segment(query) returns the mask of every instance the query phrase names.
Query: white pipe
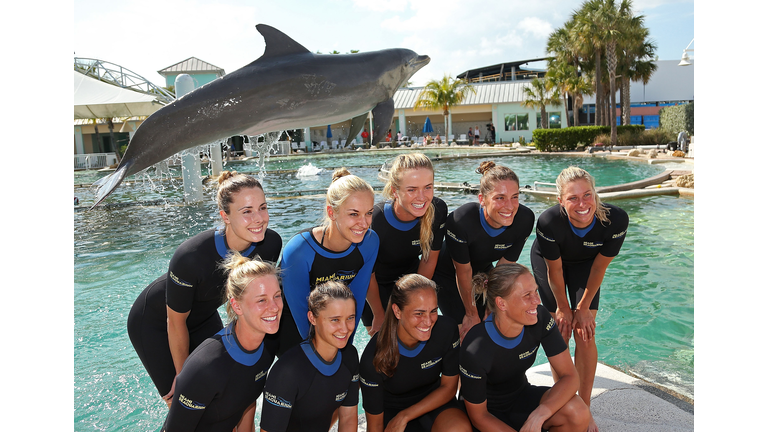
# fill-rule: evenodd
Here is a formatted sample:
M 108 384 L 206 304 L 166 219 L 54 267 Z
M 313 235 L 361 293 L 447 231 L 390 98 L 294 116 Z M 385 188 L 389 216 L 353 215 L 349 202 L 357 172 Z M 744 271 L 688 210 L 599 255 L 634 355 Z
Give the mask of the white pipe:
M 203 200 L 202 187 L 202 178 L 199 154 L 199 150 L 196 146 L 195 148 L 183 151 L 182 154 L 182 174 L 185 202 L 198 202 Z M 177 99 L 194 90 L 195 86 L 194 81 L 190 75 L 186 74 L 179 74 L 175 80 L 175 88 Z

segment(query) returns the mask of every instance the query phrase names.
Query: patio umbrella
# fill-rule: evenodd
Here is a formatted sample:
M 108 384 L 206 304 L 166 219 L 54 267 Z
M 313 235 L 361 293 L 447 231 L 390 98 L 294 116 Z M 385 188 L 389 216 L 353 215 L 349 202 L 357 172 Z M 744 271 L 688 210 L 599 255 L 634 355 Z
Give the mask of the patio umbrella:
M 429 117 L 427 117 L 423 128 L 423 133 L 429 133 L 433 132 L 433 128 L 430 120 Z
M 332 138 L 331 125 L 328 125 L 327 129 L 327 133 L 326 135 L 328 139 Z

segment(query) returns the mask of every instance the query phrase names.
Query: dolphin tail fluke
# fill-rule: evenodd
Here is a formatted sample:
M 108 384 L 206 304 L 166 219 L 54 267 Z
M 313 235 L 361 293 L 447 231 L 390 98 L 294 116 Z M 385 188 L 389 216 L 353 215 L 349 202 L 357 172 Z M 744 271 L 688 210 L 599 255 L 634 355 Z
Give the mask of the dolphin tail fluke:
M 394 113 L 394 102 L 393 98 L 391 98 L 376 105 L 372 111 L 373 117 L 374 127 L 371 144 L 374 145 L 383 140 L 387 132 L 391 125 Z
M 119 185 L 126 176 L 129 166 L 126 165 L 121 167 L 113 173 L 93 183 L 93 186 L 98 186 L 95 203 L 89 208 L 92 209 L 95 207 L 109 195 L 113 192 L 115 188 Z
M 368 117 L 368 112 L 360 115 L 352 119 L 349 133 L 346 140 L 347 144 L 351 143 L 351 140 L 358 136 L 358 135 L 363 128 Z

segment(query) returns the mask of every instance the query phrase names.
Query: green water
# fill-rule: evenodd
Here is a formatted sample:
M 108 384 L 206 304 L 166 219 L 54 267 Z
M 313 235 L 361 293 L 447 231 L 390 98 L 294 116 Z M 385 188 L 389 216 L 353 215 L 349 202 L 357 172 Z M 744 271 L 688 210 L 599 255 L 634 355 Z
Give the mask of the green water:
M 188 237 L 218 225 L 219 219 L 210 187 L 206 189 L 206 202 L 181 206 L 180 182 L 143 180 L 132 186 L 121 187 L 107 202 L 165 200 L 166 205 L 148 205 L 74 212 L 74 368 L 74 430 L 158 430 L 167 412 L 131 345 L 124 326 L 132 303 L 145 286 L 165 271 L 175 248 Z M 597 333 L 599 360 L 643 376 L 693 398 L 694 375 L 693 286 L 694 203 L 692 199 L 660 196 L 631 200 L 611 201 L 628 212 L 631 226 L 621 252 L 609 267 L 602 290 Z M 646 178 L 661 172 L 665 167 L 593 158 L 545 156 L 515 156 L 493 159 L 516 170 L 523 186 L 536 180 L 551 182 L 562 168 L 575 163 L 596 175 L 598 185 L 618 184 Z M 270 226 L 287 242 L 293 234 L 318 222 L 325 199 L 320 195 L 286 200 L 270 199 Z M 273 159 L 267 162 L 267 170 L 296 169 L 310 162 L 317 167 L 381 165 L 393 153 L 365 153 L 336 158 L 313 158 Z M 263 180 L 266 193 L 325 188 L 331 179 L 329 169 L 312 178 L 296 178 L 295 173 L 269 174 Z M 483 159 L 464 159 L 435 162 L 436 181 L 478 182 L 474 170 Z M 466 202 L 477 200 L 476 196 L 437 191 L 451 211 Z M 538 214 L 554 203 L 523 195 L 520 201 Z M 376 168 L 351 168 L 352 172 L 381 187 Z M 75 173 L 74 185 L 90 183 L 104 174 L 92 172 Z M 75 193 L 86 206 L 94 199 L 88 190 L 75 187 Z M 532 235 L 521 254 L 520 262 L 528 266 Z M 242 172 L 258 172 L 256 164 L 228 166 Z M 369 338 L 361 331 L 354 341 L 360 352 Z

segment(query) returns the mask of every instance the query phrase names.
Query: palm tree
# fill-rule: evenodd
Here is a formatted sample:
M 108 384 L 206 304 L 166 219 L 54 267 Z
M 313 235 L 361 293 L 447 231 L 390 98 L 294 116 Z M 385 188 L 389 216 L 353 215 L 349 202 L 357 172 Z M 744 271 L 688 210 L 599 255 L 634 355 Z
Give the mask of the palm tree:
M 449 134 L 448 125 L 448 116 L 452 107 L 461 104 L 470 91 L 476 95 L 476 89 L 463 78 L 455 79 L 446 74 L 441 80 L 431 80 L 427 83 L 419 94 L 416 102 L 414 106 L 415 109 L 434 110 L 443 110 L 445 130 L 446 140 Z
M 572 91 L 572 86 L 578 78 L 577 72 L 575 67 L 569 64 L 555 61 L 549 63 L 545 77 L 555 89 L 556 87 L 563 98 L 562 100 L 563 104 L 566 108 L 566 112 L 565 119 L 566 127 L 570 127 L 567 109 L 567 99 Z
M 631 102 L 630 87 L 630 81 L 642 81 L 645 85 L 649 82 L 652 75 L 657 70 L 657 65 L 651 60 L 654 56 L 657 47 L 655 43 L 648 40 L 649 30 L 643 25 L 644 17 L 642 15 L 632 17 L 631 22 L 625 33 L 625 37 L 621 41 L 617 71 L 621 77 L 620 85 L 622 124 L 630 124 L 630 106 Z
M 541 115 L 541 126 L 546 129 L 549 125 L 546 110 L 547 105 L 556 106 L 556 107 L 561 105 L 559 89 L 553 86 L 550 80 L 536 78 L 531 81 L 529 86 L 524 87 L 523 91 L 526 98 L 521 104 L 525 107 L 534 109 L 539 108 Z

